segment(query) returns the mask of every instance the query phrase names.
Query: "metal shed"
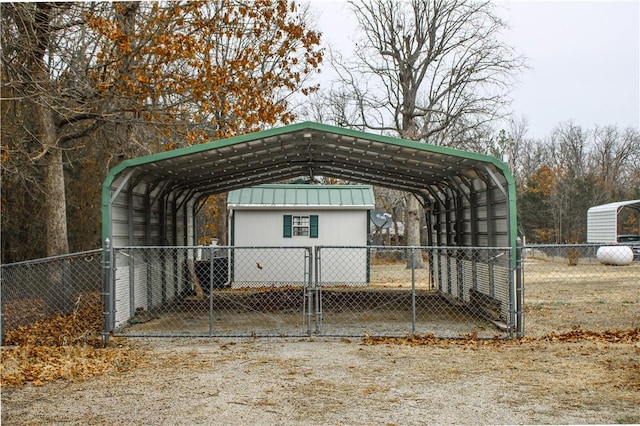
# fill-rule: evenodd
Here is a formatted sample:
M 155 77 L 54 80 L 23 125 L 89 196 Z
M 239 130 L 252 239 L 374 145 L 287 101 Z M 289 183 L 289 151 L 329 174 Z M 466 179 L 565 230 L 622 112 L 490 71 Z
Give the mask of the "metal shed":
M 640 200 L 629 200 L 609 203 L 589 208 L 587 212 L 587 243 L 610 243 L 618 241 L 619 226 L 618 225 L 618 216 L 621 210 L 626 208 L 635 210 L 637 216 L 640 220 Z
M 300 184 L 266 184 L 232 191 L 228 195 L 230 245 L 243 247 L 250 246 L 282 247 L 295 246 L 364 246 L 368 245 L 369 223 L 369 212 L 376 207 L 372 185 L 322 185 Z M 259 281 L 262 285 L 281 286 L 292 281 L 291 277 L 300 276 L 300 272 L 292 268 L 280 268 L 277 263 L 263 261 L 265 252 L 255 250 L 247 252 L 239 251 L 234 258 L 232 285 L 236 287 Z M 353 248 L 347 255 L 351 258 L 349 264 L 341 264 L 338 259 L 331 259 L 332 253 L 325 255 L 324 261 L 335 266 L 323 276 L 324 282 L 357 283 L 367 284 L 369 271 L 367 252 Z M 242 264 L 261 264 L 261 268 L 240 268 Z
M 514 181 L 506 165 L 493 157 L 386 136 L 310 122 L 304 122 L 125 161 L 111 170 L 103 183 L 102 202 L 102 237 L 112 247 L 193 247 L 196 243 L 195 218 L 200 201 L 211 195 L 257 185 L 318 176 L 339 178 L 356 183 L 386 187 L 413 193 L 424 204 L 428 228 L 428 245 L 446 248 L 437 253 L 439 288 L 447 289 L 455 297 L 462 297 L 462 282 L 473 279 L 473 286 L 491 297 L 498 297 L 494 286 L 495 258 L 490 254 L 481 259 L 486 265 L 478 268 L 478 261 L 466 259 L 462 248 L 506 248 L 508 256 L 501 256 L 502 310 L 508 318 L 508 326 L 522 331 L 522 290 L 516 272 L 516 194 Z M 125 318 L 143 307 L 127 299 L 146 300 L 146 306 L 178 296 L 180 263 L 191 253 L 176 250 L 173 256 L 163 256 L 162 265 L 149 266 L 144 274 L 134 266 L 146 262 L 126 251 L 117 252 L 104 279 L 112 316 L 108 321 L 114 327 L 123 320 L 112 317 L 122 311 Z M 150 293 L 149 283 L 154 280 L 163 280 L 161 296 Z M 115 285 L 124 285 L 119 296 L 114 296 Z M 173 276 L 173 283 L 168 282 L 167 276 Z

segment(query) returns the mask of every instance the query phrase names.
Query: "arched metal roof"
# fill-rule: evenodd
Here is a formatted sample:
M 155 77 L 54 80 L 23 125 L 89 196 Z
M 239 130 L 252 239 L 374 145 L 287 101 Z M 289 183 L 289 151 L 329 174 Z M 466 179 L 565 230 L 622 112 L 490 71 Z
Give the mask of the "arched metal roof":
M 640 200 L 629 200 L 625 201 L 613 202 L 601 205 L 590 207 L 587 212 L 610 212 L 617 213 L 621 208 L 626 207 L 632 208 L 640 211 Z
M 433 231 L 438 245 L 490 246 L 515 246 L 516 230 L 515 187 L 514 181 L 506 166 L 493 157 L 385 136 L 309 122 L 292 125 L 239 136 L 125 161 L 110 171 L 103 184 L 102 203 L 103 236 L 120 245 L 160 245 L 193 244 L 192 217 L 198 201 L 210 195 L 259 184 L 278 182 L 299 177 L 325 176 L 412 192 L 418 196 L 434 216 Z

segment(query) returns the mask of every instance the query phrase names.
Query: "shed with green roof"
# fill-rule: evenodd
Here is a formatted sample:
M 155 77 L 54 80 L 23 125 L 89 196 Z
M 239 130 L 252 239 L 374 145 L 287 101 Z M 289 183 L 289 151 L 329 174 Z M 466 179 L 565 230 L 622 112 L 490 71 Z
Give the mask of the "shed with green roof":
M 227 204 L 229 211 L 229 227 L 230 245 L 240 247 L 304 247 L 327 246 L 367 246 L 369 231 L 369 213 L 375 206 L 373 187 L 368 185 L 266 184 L 232 191 L 228 193 Z M 305 273 L 298 268 L 283 268 L 275 262 L 269 262 L 269 250 L 235 250 L 232 284 L 237 286 L 260 282 L 281 283 L 286 284 Z M 348 268 L 338 268 L 325 272 L 324 279 L 335 283 L 364 284 L 368 281 L 368 259 L 366 250 L 353 249 Z M 248 268 L 240 266 L 256 264 L 261 268 Z

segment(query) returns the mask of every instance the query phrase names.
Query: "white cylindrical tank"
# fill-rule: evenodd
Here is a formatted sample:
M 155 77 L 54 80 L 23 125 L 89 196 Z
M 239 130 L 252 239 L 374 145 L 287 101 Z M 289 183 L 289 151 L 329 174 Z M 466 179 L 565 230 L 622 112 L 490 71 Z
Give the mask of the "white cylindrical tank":
M 613 245 L 611 246 L 602 246 L 598 248 L 596 256 L 599 262 L 608 265 L 626 265 L 630 264 L 633 260 L 634 255 L 632 250 L 629 246 L 619 245 Z

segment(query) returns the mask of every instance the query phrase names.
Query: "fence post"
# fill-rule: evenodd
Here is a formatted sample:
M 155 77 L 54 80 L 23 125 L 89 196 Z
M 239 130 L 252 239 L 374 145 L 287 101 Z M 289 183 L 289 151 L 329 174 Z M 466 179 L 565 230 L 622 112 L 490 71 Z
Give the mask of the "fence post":
M 106 238 L 104 243 L 103 260 L 104 275 L 103 292 L 103 314 L 104 318 L 103 341 L 105 345 L 109 343 L 109 339 L 111 330 L 112 318 L 112 302 L 113 298 L 112 289 L 112 280 L 113 274 L 112 265 L 113 261 L 112 250 L 109 238 Z
M 494 265 L 496 257 L 496 253 L 494 249 L 488 249 L 488 262 L 489 284 L 489 295 L 491 298 L 495 298 L 495 286 Z
M 318 335 L 322 332 L 322 318 L 321 281 L 321 263 L 320 259 L 321 253 L 321 248 L 317 246 L 312 249 L 315 252 L 313 258 L 314 258 L 315 268 L 313 276 L 312 284 L 309 288 L 309 294 L 308 298 L 309 302 L 309 335 L 311 335 L 311 322 L 315 311 L 315 334 Z
M 209 282 L 209 337 L 214 336 L 214 277 L 215 273 L 214 268 L 214 249 L 209 246 L 209 278 L 208 276 Z M 194 263 L 194 274 L 195 272 L 195 261 Z
M 412 323 L 412 334 L 416 334 L 416 298 L 415 275 L 415 270 L 416 266 L 415 261 L 415 248 L 411 248 L 411 266 L 412 264 L 411 277 L 412 288 L 411 297 Z
M 4 274 L 2 268 L 0 268 L 0 346 L 4 345 L 4 337 L 5 333 L 4 327 L 5 329 L 4 322 L 4 294 L 1 289 L 3 288 Z
M 516 264 L 515 268 L 516 306 L 516 321 L 517 323 L 516 334 L 518 338 L 524 336 L 524 320 L 523 309 L 524 295 L 523 270 L 522 259 L 523 245 L 522 240 L 519 236 L 516 240 Z
M 63 314 L 69 313 L 73 310 L 74 304 L 72 293 L 69 282 L 69 277 L 70 273 L 69 270 L 70 260 L 66 259 L 61 259 L 61 279 L 60 283 L 61 299 L 61 310 Z

